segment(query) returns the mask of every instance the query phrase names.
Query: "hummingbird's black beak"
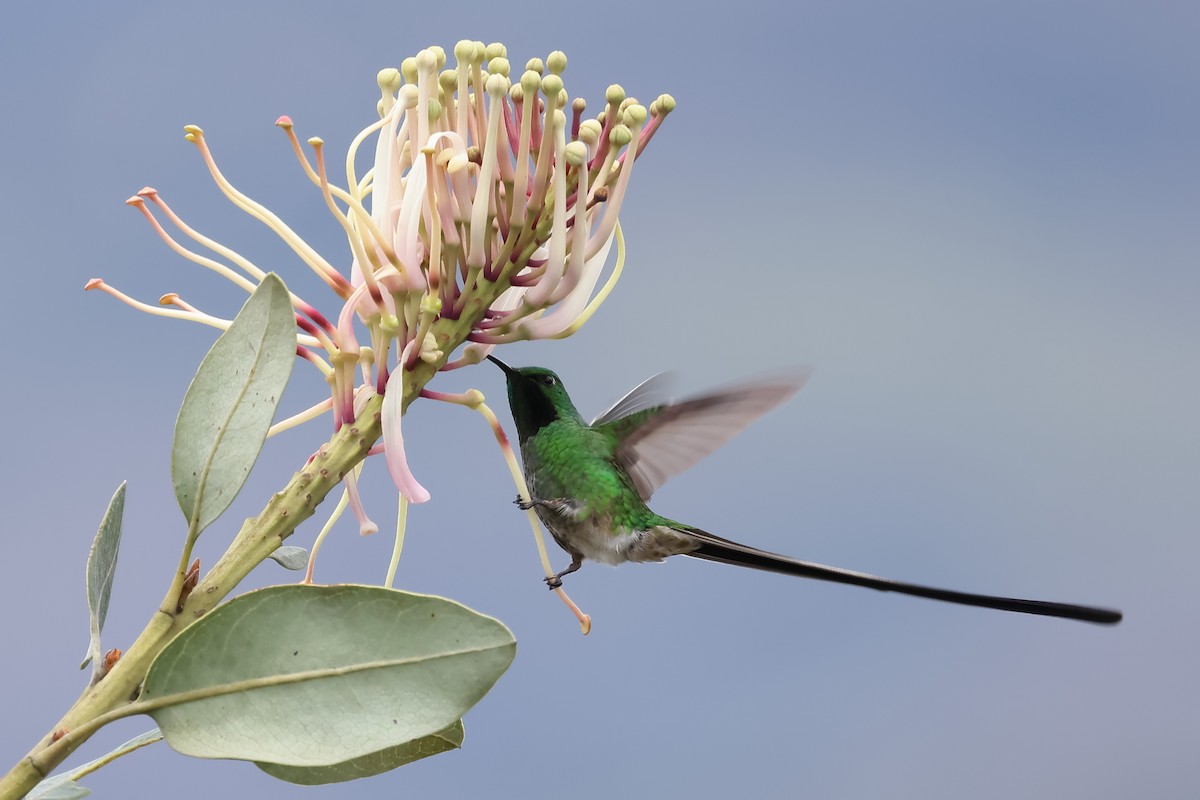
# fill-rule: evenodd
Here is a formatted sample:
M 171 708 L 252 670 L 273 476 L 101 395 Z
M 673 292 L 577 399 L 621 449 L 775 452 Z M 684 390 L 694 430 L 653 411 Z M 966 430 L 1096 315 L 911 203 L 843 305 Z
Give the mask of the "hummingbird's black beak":
M 506 364 L 494 356 L 489 354 L 485 357 L 494 363 L 505 372 L 506 375 L 512 375 L 515 371 Z

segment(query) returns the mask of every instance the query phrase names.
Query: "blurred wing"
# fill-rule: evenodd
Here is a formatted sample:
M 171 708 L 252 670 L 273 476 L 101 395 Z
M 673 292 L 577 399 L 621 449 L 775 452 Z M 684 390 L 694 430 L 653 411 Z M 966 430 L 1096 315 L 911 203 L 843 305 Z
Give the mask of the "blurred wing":
M 674 378 L 673 373 L 661 372 L 650 377 L 631 390 L 608 409 L 596 417 L 591 423 L 593 427 L 602 425 L 646 409 L 668 405 Z
M 721 446 L 759 417 L 794 395 L 807 381 L 809 372 L 797 372 L 769 378 L 679 402 L 643 409 L 615 418 L 607 411 L 598 426 L 614 435 L 619 441 L 615 456 L 633 480 L 643 500 L 649 499 L 655 490 L 672 477 L 686 470 Z M 642 387 L 638 387 L 626 399 L 632 398 Z M 624 404 L 624 399 L 613 410 Z

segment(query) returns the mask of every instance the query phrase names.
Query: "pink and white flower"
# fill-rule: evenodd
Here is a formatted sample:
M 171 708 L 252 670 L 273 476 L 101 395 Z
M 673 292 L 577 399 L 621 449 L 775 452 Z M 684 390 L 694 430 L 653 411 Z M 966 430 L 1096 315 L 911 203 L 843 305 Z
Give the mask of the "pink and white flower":
M 586 120 L 584 100 L 569 98 L 562 81 L 567 59 L 560 51 L 529 61 L 515 78 L 504 45 L 462 40 L 454 47 L 454 67 L 441 47 L 431 47 L 378 74 L 378 118 L 353 139 L 345 159 L 345 185 L 337 185 L 328 172 L 323 141 L 312 137 L 304 148 L 289 117 L 277 119 L 302 167 L 345 232 L 350 254 L 346 271 L 338 269 L 270 210 L 240 192 L 219 170 L 202 129 L 188 125 L 185 137 L 196 145 L 215 182 L 229 200 L 275 232 L 338 297 L 337 313 L 327 316 L 299 296 L 291 296 L 297 323 L 297 353 L 327 376 L 332 395 L 293 420 L 302 421 L 330 408 L 337 428 L 355 420 L 355 398 L 383 393 L 383 453 L 398 490 L 411 503 L 430 499 L 408 466 L 400 430 L 405 398 L 414 398 L 432 371 L 477 364 L 494 346 L 519 340 L 568 336 L 582 325 L 612 288 L 624 262 L 618 215 L 638 156 L 675 103 L 665 94 L 646 107 L 615 85 L 608 88 L 602 112 Z M 192 228 L 151 188 L 129 199 L 173 250 L 251 293 L 266 274 L 251 261 Z M 96 278 L 88 284 L 153 313 L 224 327 L 229 321 L 205 314 L 172 293 L 163 297 L 160 308 L 137 302 Z M 373 165 L 364 175 L 357 174 L 357 151 L 375 136 Z M 598 292 L 615 240 L 618 246 L 617 263 Z M 168 232 L 163 219 L 204 252 L 191 249 Z M 459 359 L 449 360 L 456 349 L 469 342 Z M 355 497 L 356 512 L 365 527 L 365 515 Z

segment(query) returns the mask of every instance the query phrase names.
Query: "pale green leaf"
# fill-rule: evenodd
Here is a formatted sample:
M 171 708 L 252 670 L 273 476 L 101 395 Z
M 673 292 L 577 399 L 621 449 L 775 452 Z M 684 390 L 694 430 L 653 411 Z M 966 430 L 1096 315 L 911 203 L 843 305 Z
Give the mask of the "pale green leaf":
M 26 800 L 77 800 L 91 794 L 91 790 L 70 779 L 69 775 L 63 774 L 49 777 L 37 784 L 26 796 Z
M 257 766 L 269 775 L 291 783 L 303 785 L 318 785 L 341 782 L 382 774 L 417 760 L 459 748 L 463 740 L 464 732 L 462 722 L 458 721 L 450 727 L 430 736 L 328 766 L 304 767 L 257 762 Z
M 176 424 L 172 454 L 172 474 L 178 504 L 197 534 L 225 510 L 238 493 L 257 458 L 293 366 L 296 344 L 294 315 L 286 286 L 272 273 L 263 280 L 229 327 L 217 340 L 203 360 L 185 396 Z
M 305 548 L 297 546 L 284 545 L 276 549 L 269 557 L 285 568 L 291 570 L 298 570 L 303 569 L 307 566 L 309 554 Z
M 77 783 L 79 779 L 106 765 L 115 759 L 162 739 L 161 731 L 155 728 L 129 740 L 108 753 L 81 766 L 59 774 L 50 776 L 35 786 L 26 797 L 27 800 L 76 800 L 90 794 L 91 790 Z
M 101 634 L 106 617 L 117 560 L 121 535 L 126 487 L 126 483 L 122 482 L 111 499 L 90 549 L 86 566 L 86 590 L 90 622 L 90 640 L 87 656 L 80 665 L 81 670 L 94 660 L 93 676 L 97 676 L 102 668 L 101 653 Z
M 271 587 L 249 593 L 224 604 L 178 635 L 157 657 L 146 678 L 142 698 L 172 747 L 188 756 L 232 758 L 299 766 L 329 766 L 429 736 L 449 727 L 486 694 L 515 656 L 515 639 L 501 623 L 447 599 L 367 586 L 312 586 L 303 584 Z

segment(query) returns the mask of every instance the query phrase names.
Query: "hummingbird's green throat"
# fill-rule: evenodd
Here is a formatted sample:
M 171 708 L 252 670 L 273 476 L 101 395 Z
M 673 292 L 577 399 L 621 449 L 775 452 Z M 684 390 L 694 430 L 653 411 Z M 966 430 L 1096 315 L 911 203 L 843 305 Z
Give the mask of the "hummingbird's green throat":
M 561 548 L 573 557 L 570 566 L 546 581 L 554 588 L 587 559 L 615 565 L 630 561 L 658 561 L 675 554 L 762 570 L 843 583 L 961 604 L 1114 625 L 1123 618 L 1119 611 L 1071 604 L 991 596 L 916 585 L 867 574 L 793 559 L 734 542 L 654 513 L 645 503 L 657 488 L 719 447 L 763 414 L 791 397 L 805 384 L 808 374 L 797 372 L 676 402 L 668 400 L 662 375 L 642 383 L 589 424 L 580 416 L 557 374 L 541 367 L 513 368 L 491 355 L 487 357 L 504 371 L 532 507 Z

